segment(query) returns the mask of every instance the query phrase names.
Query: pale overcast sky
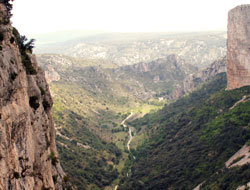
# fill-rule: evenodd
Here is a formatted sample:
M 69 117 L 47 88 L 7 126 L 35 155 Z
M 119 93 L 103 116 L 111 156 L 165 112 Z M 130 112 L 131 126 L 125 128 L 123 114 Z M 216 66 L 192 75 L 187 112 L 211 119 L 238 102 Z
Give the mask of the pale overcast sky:
M 13 16 L 12 20 L 15 27 L 23 34 L 34 34 L 59 31 L 62 30 L 73 30 L 77 29 L 84 30 L 101 30 L 117 32 L 158 32 L 179 31 L 226 30 L 227 20 L 227 14 L 230 9 L 241 4 L 249 4 L 250 0 L 69 0 L 14 0 Z

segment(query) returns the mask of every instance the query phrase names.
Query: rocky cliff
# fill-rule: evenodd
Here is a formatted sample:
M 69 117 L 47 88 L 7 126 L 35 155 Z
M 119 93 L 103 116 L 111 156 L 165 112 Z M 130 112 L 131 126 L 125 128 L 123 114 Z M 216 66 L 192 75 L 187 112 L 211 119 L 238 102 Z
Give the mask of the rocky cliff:
M 192 91 L 196 88 L 213 78 L 216 75 L 220 73 L 226 72 L 226 57 L 224 57 L 214 62 L 206 68 L 195 73 L 191 74 L 184 79 L 183 84 L 183 85 L 177 88 L 173 93 L 172 98 L 175 99 L 176 99 Z
M 12 27 L 8 21 L 9 17 L 5 5 L 0 2 L 0 169 L 0 189 L 3 190 L 47 190 L 62 189 L 66 184 L 66 179 L 60 165 L 58 158 L 55 142 L 55 131 L 53 121 L 51 114 L 52 100 L 47 82 L 46 82 L 43 70 L 38 67 L 35 56 L 25 48 L 21 41 L 21 37 L 16 29 Z
M 250 5 L 241 5 L 231 10 L 228 15 L 228 30 L 227 53 L 227 62 L 228 82 L 227 89 L 233 89 L 248 85 L 250 85 Z

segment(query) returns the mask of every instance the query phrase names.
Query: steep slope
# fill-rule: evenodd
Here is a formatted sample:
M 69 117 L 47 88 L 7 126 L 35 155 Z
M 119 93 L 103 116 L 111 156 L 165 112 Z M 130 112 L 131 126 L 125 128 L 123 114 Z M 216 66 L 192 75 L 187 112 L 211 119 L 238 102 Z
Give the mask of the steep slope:
M 61 79 L 65 81 L 74 81 L 74 83 L 82 84 L 83 87 L 86 91 L 105 94 L 107 96 L 113 96 L 115 97 L 124 96 L 136 99 L 146 100 L 155 97 L 163 97 L 167 99 L 171 98 L 171 94 L 173 90 L 182 86 L 183 79 L 193 73 L 197 72 L 197 68 L 186 62 L 178 56 L 174 55 L 169 55 L 163 58 L 148 62 L 143 62 L 132 65 L 119 67 L 115 64 L 104 60 L 90 60 L 78 59 L 61 55 L 51 54 L 38 55 L 38 61 L 45 70 L 47 81 L 58 81 Z M 118 89 L 120 94 L 118 95 L 117 93 Z
M 119 138 L 114 134 L 112 134 L 112 129 L 121 127 L 119 125 L 126 115 L 129 108 L 135 105 L 135 98 L 124 89 L 121 84 L 112 78 L 111 74 L 104 69 L 98 66 L 99 61 L 90 61 L 86 60 L 78 62 L 74 59 L 71 59 L 64 56 L 54 55 L 47 55 L 39 57 L 42 63 L 44 68 L 53 68 L 53 72 L 48 75 L 52 76 L 55 71 L 61 80 L 55 81 L 50 84 L 55 102 L 53 113 L 55 120 L 57 132 L 57 137 L 58 147 L 61 157 L 63 169 L 68 172 L 71 178 L 73 183 L 77 185 L 78 189 L 104 189 L 109 187 L 118 176 L 117 167 L 121 157 L 121 150 L 116 147 L 112 142 L 116 142 Z
M 215 76 L 220 73 L 226 72 L 226 57 L 219 59 L 214 62 L 204 69 L 200 70 L 197 72 L 189 75 L 184 79 L 183 84 L 178 87 L 177 88 L 172 94 L 172 98 L 176 99 L 190 92 L 191 92 L 206 82 L 210 80 Z
M 250 30 L 249 26 L 250 18 L 250 4 L 238 6 L 230 11 L 228 14 L 228 26 L 227 57 L 228 80 L 227 88 L 230 89 L 238 88 L 246 85 L 250 85 L 250 56 L 249 52 L 250 46 L 249 47 L 250 39 Z
M 73 58 L 61 55 L 50 54 L 38 55 L 38 60 L 47 73 L 47 77 L 52 81 L 50 85 L 55 103 L 53 110 L 56 125 L 58 146 L 64 170 L 68 172 L 73 182 L 77 185 L 79 189 L 89 189 L 94 188 L 99 189 L 108 188 L 118 176 L 117 171 L 121 171 L 128 154 L 124 152 L 127 142 L 126 136 L 129 135 L 121 125 L 122 121 L 126 118 L 131 111 L 138 115 L 142 115 L 152 110 L 161 108 L 164 103 L 159 101 L 157 97 L 162 97 L 169 98 L 171 93 L 177 86 L 181 84 L 184 78 L 192 72 L 197 70 L 194 66 L 188 64 L 177 56 L 173 55 L 150 62 L 141 63 L 129 66 L 120 67 L 108 62 L 97 60 L 86 60 Z M 119 149 L 113 144 L 114 142 L 119 148 Z
M 198 69 L 192 65 L 189 64 L 182 59 L 178 56 L 174 55 L 168 55 L 167 57 L 156 60 L 151 62 L 143 62 L 133 65 L 125 66 L 120 68 L 115 72 L 120 76 L 118 77 L 126 81 L 131 80 L 134 82 L 131 85 L 137 81 L 142 84 L 147 91 L 151 91 L 154 97 L 160 97 L 166 99 L 171 99 L 173 91 L 178 88 L 183 88 L 182 85 L 184 79 L 188 76 L 198 71 Z
M 53 104 L 47 82 L 46 82 L 43 70 L 38 66 L 35 57 L 30 52 L 27 44 L 23 44 L 21 38 L 16 29 L 11 26 L 9 22 L 9 16 L 8 12 L 10 8 L 6 9 L 6 4 L 0 3 L 0 66 L 0 137 L 0 189 L 4 190 L 11 189 L 15 190 L 28 189 L 40 190 L 43 189 L 62 189 L 67 188 L 67 178 L 61 168 L 58 158 L 55 141 L 55 131 L 51 111 L 52 104 Z
M 244 145 L 249 142 L 250 136 L 250 101 L 247 99 L 238 103 L 244 96 L 250 97 L 250 86 L 230 91 L 225 91 L 226 83 L 226 78 L 225 74 L 221 74 L 198 90 L 185 97 L 180 99 L 154 114 L 148 114 L 143 118 L 135 121 L 130 124 L 139 130 L 147 130 L 152 136 L 140 147 L 134 152 L 135 160 L 131 156 L 130 165 L 127 169 L 129 177 L 124 177 L 121 181 L 124 185 L 119 189 L 168 189 L 189 190 L 194 188 L 200 184 L 206 182 L 200 189 L 215 189 L 216 184 L 212 184 L 217 182 L 217 189 L 235 189 L 241 185 L 245 185 L 249 179 L 249 173 L 248 166 L 236 169 L 235 168 L 225 169 L 225 164 L 231 156 L 239 150 Z M 228 180 L 229 178 L 224 176 L 234 173 L 234 180 Z M 223 183 L 219 181 L 213 181 L 217 176 Z

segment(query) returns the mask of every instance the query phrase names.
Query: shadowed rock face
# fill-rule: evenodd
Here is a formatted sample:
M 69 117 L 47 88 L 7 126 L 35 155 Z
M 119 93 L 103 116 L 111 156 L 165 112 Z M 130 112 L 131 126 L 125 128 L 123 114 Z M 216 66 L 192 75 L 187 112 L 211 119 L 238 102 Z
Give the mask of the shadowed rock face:
M 174 99 L 176 99 L 194 90 L 217 75 L 217 74 L 226 72 L 226 57 L 224 57 L 214 62 L 206 68 L 197 72 L 193 74 L 188 75 L 184 80 L 183 83 L 183 85 L 178 88 L 173 92 L 172 97 Z
M 231 89 L 240 88 L 240 87 L 250 85 L 250 5 L 242 5 L 238 6 L 230 11 L 228 17 L 228 30 L 227 53 L 227 64 L 228 82 L 227 89 Z
M 30 190 L 39 190 L 43 189 L 60 190 L 63 188 L 63 181 L 64 175 L 59 162 L 55 142 L 55 131 L 53 121 L 51 114 L 52 101 L 47 82 L 46 82 L 43 70 L 37 66 L 36 60 L 35 56 L 27 52 L 22 52 L 18 42 L 18 33 L 9 23 L 4 24 L 0 22 L 0 32 L 1 36 L 0 49 L 0 190 L 21 190 L 25 189 Z M 1 20 L 5 19 L 5 13 L 6 9 L 4 5 L 0 3 Z M 26 57 L 26 66 L 24 59 L 24 53 Z

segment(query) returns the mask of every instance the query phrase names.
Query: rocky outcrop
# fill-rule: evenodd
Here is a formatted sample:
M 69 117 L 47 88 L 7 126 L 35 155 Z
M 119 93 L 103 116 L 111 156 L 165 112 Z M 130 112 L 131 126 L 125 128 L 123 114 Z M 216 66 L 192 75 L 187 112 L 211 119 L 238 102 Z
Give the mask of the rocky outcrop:
M 173 93 L 172 98 L 175 99 L 176 99 L 192 91 L 207 81 L 211 79 L 216 75 L 220 73 L 226 72 L 226 57 L 224 57 L 214 62 L 206 68 L 196 73 L 192 74 L 191 74 L 184 79 L 183 84 L 182 86 L 176 89 Z
M 250 5 L 241 5 L 231 10 L 228 15 L 228 30 L 227 53 L 227 64 L 228 82 L 227 89 L 232 89 L 239 88 L 243 86 L 250 85 Z
M 241 166 L 247 164 L 249 164 L 250 162 L 250 146 L 246 145 L 244 145 L 241 149 L 232 156 L 225 164 L 227 168 L 235 167 L 237 166 Z
M 62 189 L 65 184 L 65 175 L 61 168 L 58 158 L 55 142 L 55 131 L 53 121 L 51 114 L 52 100 L 47 82 L 46 82 L 43 70 L 37 66 L 36 57 L 27 51 L 21 50 L 20 45 L 20 37 L 17 31 L 9 24 L 0 24 L 0 116 L 0 189 L 3 190 L 47 190 Z M 0 2 L 1 20 L 4 19 L 6 7 Z

